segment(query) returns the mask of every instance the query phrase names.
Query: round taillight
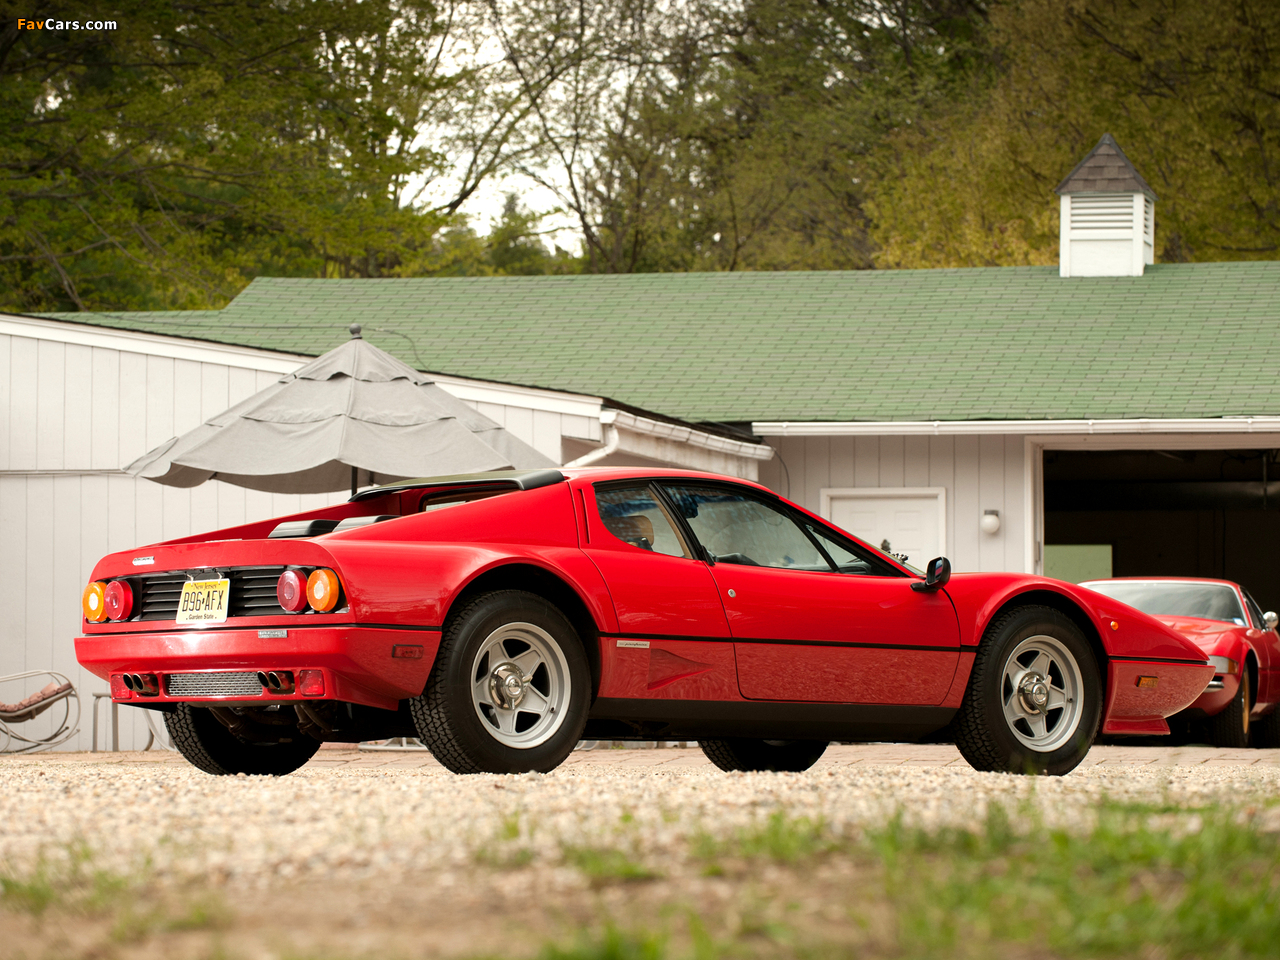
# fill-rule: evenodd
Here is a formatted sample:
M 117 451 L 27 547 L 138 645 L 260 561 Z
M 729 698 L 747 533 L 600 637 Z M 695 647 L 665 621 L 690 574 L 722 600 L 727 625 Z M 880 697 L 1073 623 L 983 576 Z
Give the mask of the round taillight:
M 114 621 L 119 621 L 128 619 L 132 612 L 133 598 L 131 587 L 127 581 L 117 580 L 107 584 L 104 597 L 104 604 L 108 618 Z
M 334 609 L 338 603 L 340 591 L 340 585 L 337 575 L 331 569 L 321 568 L 313 571 L 307 580 L 306 591 L 307 600 L 313 609 L 319 612 L 327 612 Z
M 297 570 L 287 570 L 279 577 L 276 594 L 279 605 L 285 610 L 292 613 L 297 613 L 306 609 L 308 603 L 306 578 Z
M 88 584 L 82 596 L 82 611 L 86 621 L 97 623 L 103 622 L 107 617 L 105 599 L 106 583 L 96 581 Z

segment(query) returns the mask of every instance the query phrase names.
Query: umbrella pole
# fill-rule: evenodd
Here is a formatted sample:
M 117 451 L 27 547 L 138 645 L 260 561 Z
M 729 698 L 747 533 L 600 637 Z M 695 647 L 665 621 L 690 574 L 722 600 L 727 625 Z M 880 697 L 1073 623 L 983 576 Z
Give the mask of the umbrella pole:
M 358 489 L 358 468 L 352 465 L 351 470 L 351 495 L 353 498 L 356 494 Z

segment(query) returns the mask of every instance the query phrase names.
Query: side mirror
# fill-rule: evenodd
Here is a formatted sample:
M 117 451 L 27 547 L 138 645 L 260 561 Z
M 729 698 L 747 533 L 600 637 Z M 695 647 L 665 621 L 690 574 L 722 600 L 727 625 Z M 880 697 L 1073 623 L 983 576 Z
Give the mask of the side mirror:
M 948 581 L 951 574 L 951 566 L 948 559 L 944 557 L 939 557 L 930 561 L 926 568 L 926 577 L 924 581 L 916 581 L 912 583 L 912 589 L 918 591 L 934 591 L 944 586 Z
M 1280 619 L 1274 611 L 1266 611 L 1263 616 L 1265 627 L 1268 629 L 1275 629 Z

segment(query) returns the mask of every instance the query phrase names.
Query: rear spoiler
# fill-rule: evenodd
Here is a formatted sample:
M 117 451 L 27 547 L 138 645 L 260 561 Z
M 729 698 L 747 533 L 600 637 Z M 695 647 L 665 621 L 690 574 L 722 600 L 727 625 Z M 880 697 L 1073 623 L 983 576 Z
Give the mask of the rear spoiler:
M 477 488 L 499 490 L 528 490 L 552 485 L 565 481 L 565 476 L 558 470 L 550 469 L 520 471 L 516 470 L 415 479 L 402 481 L 365 490 L 351 497 L 348 502 L 353 503 L 393 493 L 417 489 L 444 488 Z

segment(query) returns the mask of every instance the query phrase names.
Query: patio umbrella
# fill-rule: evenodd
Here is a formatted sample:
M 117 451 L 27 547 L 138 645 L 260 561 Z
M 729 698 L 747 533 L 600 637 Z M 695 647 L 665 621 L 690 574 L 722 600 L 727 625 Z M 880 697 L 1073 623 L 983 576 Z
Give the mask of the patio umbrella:
M 172 486 L 192 487 L 212 478 L 256 490 L 281 493 L 323 493 L 356 487 L 362 473 L 366 482 L 386 482 L 415 477 L 557 466 L 556 463 L 437 385 L 431 379 L 362 339 L 359 325 L 351 325 L 352 339 L 192 430 L 152 450 L 125 468 L 128 473 Z

